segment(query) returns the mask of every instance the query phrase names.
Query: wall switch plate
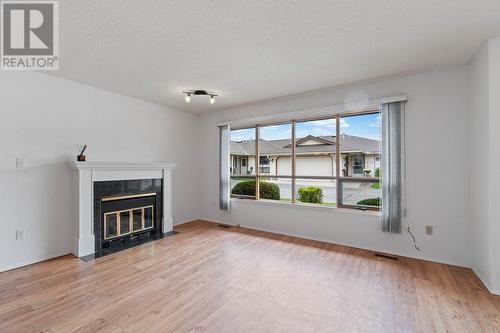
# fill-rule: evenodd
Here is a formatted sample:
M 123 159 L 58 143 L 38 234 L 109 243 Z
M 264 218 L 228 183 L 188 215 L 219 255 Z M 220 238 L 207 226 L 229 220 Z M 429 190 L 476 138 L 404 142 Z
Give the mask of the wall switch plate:
M 23 240 L 24 238 L 24 231 L 22 230 L 16 230 L 16 240 Z
M 16 168 L 25 168 L 25 159 L 21 157 L 17 157 L 16 160 Z
M 425 225 L 425 234 L 428 235 L 433 235 L 433 225 Z

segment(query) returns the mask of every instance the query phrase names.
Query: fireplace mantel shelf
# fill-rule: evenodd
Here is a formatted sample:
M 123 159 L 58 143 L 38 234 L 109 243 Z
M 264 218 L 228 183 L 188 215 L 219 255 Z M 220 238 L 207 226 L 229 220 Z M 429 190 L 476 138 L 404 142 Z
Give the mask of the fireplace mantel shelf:
M 71 161 L 67 162 L 70 167 L 76 170 L 147 170 L 172 169 L 176 167 L 177 163 L 162 163 L 140 162 L 80 162 Z

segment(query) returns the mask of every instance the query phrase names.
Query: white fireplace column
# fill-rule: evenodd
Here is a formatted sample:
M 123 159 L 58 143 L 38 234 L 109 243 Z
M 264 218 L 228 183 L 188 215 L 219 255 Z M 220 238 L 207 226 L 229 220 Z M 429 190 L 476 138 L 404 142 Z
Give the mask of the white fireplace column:
M 112 162 L 68 162 L 69 166 L 76 171 L 75 177 L 77 185 L 77 214 L 76 218 L 77 222 L 73 253 L 77 256 L 81 257 L 95 253 L 94 218 L 94 182 L 99 181 L 134 180 L 135 179 L 162 179 L 163 185 L 163 214 L 162 219 L 163 233 L 167 233 L 173 231 L 172 204 L 172 170 L 178 164 L 174 163 L 134 163 Z

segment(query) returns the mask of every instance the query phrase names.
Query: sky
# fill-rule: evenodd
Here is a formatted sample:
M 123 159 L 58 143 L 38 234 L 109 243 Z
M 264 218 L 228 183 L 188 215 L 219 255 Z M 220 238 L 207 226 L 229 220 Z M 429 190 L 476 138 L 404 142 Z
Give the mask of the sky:
M 379 112 L 375 114 L 361 115 L 341 118 L 340 133 L 344 134 L 368 138 L 372 139 L 381 140 L 381 116 Z M 326 120 L 321 120 L 296 123 L 296 137 L 300 138 L 308 135 L 319 136 L 335 135 L 335 131 L 336 123 L 335 119 L 328 119 Z M 291 124 L 284 124 L 282 125 L 277 125 L 261 127 L 260 138 L 266 140 L 287 139 L 291 138 Z M 255 139 L 255 128 L 248 129 L 236 130 L 231 131 L 231 141 L 251 140 Z

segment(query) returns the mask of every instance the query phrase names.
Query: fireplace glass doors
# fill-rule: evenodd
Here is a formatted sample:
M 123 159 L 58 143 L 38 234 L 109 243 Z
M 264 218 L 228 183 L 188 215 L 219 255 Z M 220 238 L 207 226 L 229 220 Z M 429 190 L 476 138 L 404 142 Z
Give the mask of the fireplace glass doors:
M 145 231 L 154 227 L 154 205 L 141 207 L 106 213 L 104 215 L 104 240 L 109 240 L 117 237 L 129 235 L 139 232 Z
M 114 241 L 139 237 L 144 234 L 149 234 L 155 231 L 157 225 L 156 214 L 156 193 L 146 193 L 144 194 L 123 196 L 117 197 L 106 197 L 102 198 L 102 219 L 101 232 L 103 248 L 109 246 Z

